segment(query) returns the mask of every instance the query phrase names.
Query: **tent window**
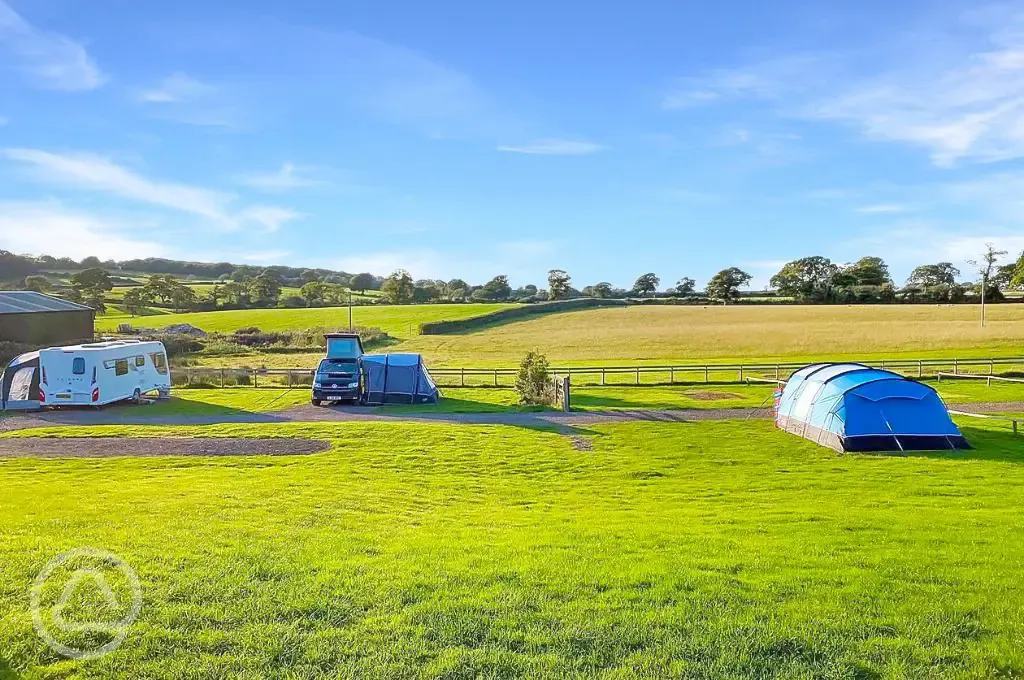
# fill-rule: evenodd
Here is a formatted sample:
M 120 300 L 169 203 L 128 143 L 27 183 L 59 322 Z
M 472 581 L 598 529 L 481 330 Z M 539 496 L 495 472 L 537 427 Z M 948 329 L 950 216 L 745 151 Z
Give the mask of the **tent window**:
M 128 372 L 128 359 L 119 359 L 115 361 L 115 375 L 118 376 L 126 375 Z
M 77 357 L 73 359 L 72 371 L 74 375 L 85 375 L 85 359 L 81 357 Z

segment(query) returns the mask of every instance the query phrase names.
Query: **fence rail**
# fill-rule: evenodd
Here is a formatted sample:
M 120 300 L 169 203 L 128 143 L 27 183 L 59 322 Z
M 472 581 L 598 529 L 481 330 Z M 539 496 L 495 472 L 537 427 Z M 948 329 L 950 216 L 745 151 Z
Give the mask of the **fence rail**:
M 551 368 L 552 374 L 557 377 L 571 377 L 573 385 L 652 385 L 708 383 L 729 384 L 755 382 L 777 383 L 807 364 L 802 362 L 781 362 L 777 363 L 754 363 L 560 367 Z M 243 385 L 257 387 L 291 387 L 311 385 L 315 370 L 304 368 L 278 368 L 181 367 L 171 371 L 176 384 L 200 384 L 216 387 Z M 913 377 L 998 377 L 997 373 L 1024 373 L 1024 357 L 1008 357 L 965 359 L 911 359 L 856 362 L 869 366 L 887 369 Z M 429 371 L 440 387 L 508 387 L 513 386 L 517 368 L 437 367 Z M 986 370 L 982 375 L 976 371 L 980 368 Z
M 1010 422 L 1012 427 L 1012 431 L 1015 436 L 1019 434 L 1019 427 L 1018 425 L 1021 420 L 1016 418 L 987 414 L 982 414 L 956 410 L 949 410 L 949 413 L 958 416 L 997 420 Z

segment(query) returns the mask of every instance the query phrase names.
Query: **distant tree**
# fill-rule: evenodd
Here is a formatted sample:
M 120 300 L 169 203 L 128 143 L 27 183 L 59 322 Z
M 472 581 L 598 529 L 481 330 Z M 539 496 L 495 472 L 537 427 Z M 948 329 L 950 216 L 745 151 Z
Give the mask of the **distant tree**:
M 59 297 L 75 303 L 83 303 L 83 296 L 81 291 L 76 288 L 68 288 L 63 290 L 59 293 Z
M 473 297 L 477 299 L 492 300 L 506 300 L 510 297 L 512 289 L 508 283 L 508 277 L 505 275 L 497 275 L 490 281 L 474 292 Z
M 125 291 L 122 302 L 125 309 L 132 317 L 137 316 L 146 302 L 142 287 L 133 287 Z
M 982 326 L 985 326 L 985 305 L 987 300 L 998 301 L 1004 297 L 996 286 L 990 296 L 990 280 L 999 258 L 1007 254 L 1005 250 L 996 250 L 992 243 L 987 243 L 985 252 L 976 260 L 970 260 L 969 264 L 973 265 L 981 276 L 980 287 L 980 294 L 982 309 Z
M 100 289 L 92 288 L 81 291 L 81 300 L 85 305 L 90 307 L 98 313 L 105 313 L 106 309 L 104 292 Z
M 142 289 L 143 296 L 152 301 L 158 301 L 164 305 L 171 305 L 175 295 L 177 288 L 184 285 L 180 282 L 170 275 L 151 275 Z
M 633 292 L 642 296 L 646 294 L 654 293 L 660 283 L 660 279 L 653 273 L 647 273 L 638 277 L 633 287 Z
M 885 283 L 891 281 L 890 275 L 888 267 L 882 258 L 871 256 L 861 258 L 856 262 L 844 268 L 844 272 L 854 278 L 854 285 L 873 285 L 880 286 Z
M 85 295 L 86 291 L 90 291 L 97 290 L 101 292 L 105 292 L 111 290 L 113 285 L 107 271 L 99 268 L 90 268 L 76 273 L 71 277 L 70 282 L 73 287 L 79 290 Z
M 347 303 L 350 293 L 349 289 L 344 285 L 336 283 L 325 283 L 324 288 L 324 297 L 326 302 L 337 305 Z
M 98 257 L 93 256 L 89 256 L 82 259 L 80 263 L 80 267 L 84 269 L 98 268 L 102 267 L 103 263 L 99 259 Z
M 776 288 L 780 295 L 792 297 L 799 301 L 824 301 L 830 299 L 832 294 L 833 279 L 839 272 L 839 268 L 827 258 L 819 256 L 811 256 L 789 262 L 776 274 L 771 278 L 770 283 L 772 287 Z
M 247 287 L 242 283 L 231 281 L 222 286 L 221 291 L 227 304 L 242 304 L 248 297 Z
M 313 270 L 309 269 L 303 269 L 299 276 L 299 282 L 304 285 L 311 282 L 316 281 L 320 279 L 319 273 Z
M 305 283 L 300 289 L 300 295 L 305 301 L 307 306 L 312 307 L 317 306 L 323 303 L 327 294 L 327 285 L 318 280 L 312 280 Z
M 47 269 L 51 269 L 57 266 L 57 259 L 51 256 L 47 255 L 41 255 L 36 258 L 36 263 L 42 268 Z
M 192 310 L 197 306 L 199 301 L 197 293 L 192 287 L 180 283 L 175 288 L 172 296 L 171 303 L 173 307 L 176 311 L 188 311 Z
M 271 270 L 266 270 L 249 283 L 248 288 L 251 296 L 261 303 L 269 305 L 273 305 L 277 303 L 280 297 L 282 285 L 278 274 Z
M 599 298 L 607 298 L 612 296 L 613 288 L 611 284 L 607 282 L 600 282 L 593 285 L 593 296 Z
M 223 294 L 223 287 L 219 284 L 214 284 L 208 292 L 205 300 L 210 303 L 213 307 L 217 307 Z
M 928 287 L 942 285 L 952 286 L 956 284 L 956 280 L 962 273 L 949 262 L 941 262 L 937 264 L 919 266 L 913 270 L 907 281 L 908 284 L 918 284 L 924 287 Z
M 1024 253 L 1023 251 L 1014 264 L 1007 266 L 1012 268 L 1009 278 L 1007 288 L 1018 289 L 1024 288 Z
M 392 304 L 404 304 L 413 301 L 415 287 L 411 275 L 405 270 L 399 269 L 394 272 L 386 279 L 381 287 L 381 291 L 385 299 Z
M 695 292 L 695 280 L 688 277 L 682 277 L 677 283 L 674 290 L 675 294 L 684 297 L 692 296 Z
M 445 296 L 450 300 L 461 300 L 466 298 L 469 294 L 470 286 L 462 279 L 455 278 L 447 282 L 444 288 Z
M 738 298 L 739 289 L 749 284 L 753 277 L 749 274 L 736 267 L 730 267 L 715 274 L 707 284 L 706 291 L 709 298 L 721 301 L 726 304 Z
M 24 278 L 24 289 L 44 293 L 52 289 L 52 285 L 46 277 L 41 275 L 31 275 Z
M 364 294 L 366 290 L 374 288 L 376 284 L 376 279 L 372 274 L 364 272 L 357 274 L 351 278 L 349 285 L 353 291 L 354 290 Z
M 553 269 L 548 272 L 548 289 L 550 299 L 555 300 L 567 298 L 571 287 L 570 284 L 571 278 L 569 274 L 563 270 L 557 269 Z

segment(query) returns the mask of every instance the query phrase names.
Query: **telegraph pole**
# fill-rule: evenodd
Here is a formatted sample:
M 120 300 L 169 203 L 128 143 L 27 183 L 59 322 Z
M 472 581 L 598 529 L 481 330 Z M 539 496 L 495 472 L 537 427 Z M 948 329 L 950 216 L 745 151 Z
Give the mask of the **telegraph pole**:
M 352 293 L 350 289 L 348 292 L 348 304 L 349 326 L 349 330 L 351 333 L 354 329 L 353 322 L 353 314 Z

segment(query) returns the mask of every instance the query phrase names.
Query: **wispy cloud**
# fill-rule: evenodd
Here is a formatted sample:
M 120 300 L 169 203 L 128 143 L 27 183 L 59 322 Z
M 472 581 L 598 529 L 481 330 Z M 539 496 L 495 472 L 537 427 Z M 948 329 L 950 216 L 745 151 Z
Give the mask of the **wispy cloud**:
M 316 169 L 297 166 L 289 162 L 285 162 L 278 171 L 270 172 L 257 172 L 241 176 L 238 180 L 241 184 L 262 190 L 279 191 L 325 185 L 330 183 L 314 175 Z
M 91 255 L 100 255 L 105 258 L 126 259 L 139 257 L 166 256 L 171 254 L 164 244 L 138 237 L 138 221 L 120 220 L 109 215 L 72 210 L 55 201 L 27 202 L 0 202 L 0 248 L 19 253 L 47 254 L 78 259 Z
M 179 72 L 166 78 L 154 88 L 142 90 L 138 94 L 138 99 L 143 102 L 154 103 L 170 103 L 194 100 L 200 98 L 206 97 L 217 91 L 215 87 L 192 78 L 183 73 Z
M 856 212 L 864 214 L 883 214 L 902 213 L 908 210 L 906 206 L 898 204 L 875 204 L 871 205 L 867 205 L 857 208 Z
M 302 213 L 286 208 L 271 206 L 256 205 L 245 209 L 237 214 L 237 220 L 254 222 L 263 226 L 267 232 L 274 232 L 279 230 L 284 224 L 305 217 Z
M 194 215 L 210 220 L 222 229 L 233 230 L 251 222 L 260 225 L 267 231 L 275 231 L 288 222 L 304 216 L 292 209 L 262 205 L 235 207 L 235 195 L 206 188 L 148 178 L 135 171 L 117 164 L 108 158 L 86 154 L 61 154 L 35 149 L 1 149 L 0 155 L 28 167 L 31 178 L 72 188 L 103 192 L 161 208 Z
M 554 139 L 544 139 L 521 145 L 502 145 L 497 147 L 498 151 L 538 155 L 586 155 L 595 153 L 606 149 L 602 145 L 592 142 L 580 140 Z
M 961 161 L 990 162 L 1024 157 L 1024 19 L 1018 4 L 992 5 L 961 18 L 958 24 L 948 26 L 944 41 L 931 32 L 921 37 L 910 35 L 897 44 L 864 48 L 869 53 L 799 54 L 774 58 L 732 69 L 718 69 L 677 81 L 663 95 L 662 108 L 674 110 L 757 99 L 784 116 L 843 123 L 856 127 L 866 138 L 910 144 L 925 149 L 936 166 L 951 166 Z
M 244 118 L 237 105 L 228 102 L 230 98 L 222 87 L 195 79 L 179 71 L 167 77 L 152 87 L 136 91 L 135 98 L 154 116 L 189 125 L 229 128 L 237 127 Z
M 33 175 L 39 179 L 68 186 L 107 192 L 138 201 L 197 215 L 230 225 L 231 220 L 227 212 L 227 204 L 233 199 L 231 195 L 196 187 L 169 182 L 151 180 L 104 157 L 89 155 L 67 155 L 32 149 L 14 149 L 0 150 L 3 156 L 30 167 Z
M 64 35 L 44 31 L 32 25 L 10 7 L 4 0 L 0 0 L 0 53 L 5 53 L 14 69 L 23 73 L 38 86 L 48 89 L 71 91 L 91 90 L 101 86 L 107 79 L 81 44 Z

